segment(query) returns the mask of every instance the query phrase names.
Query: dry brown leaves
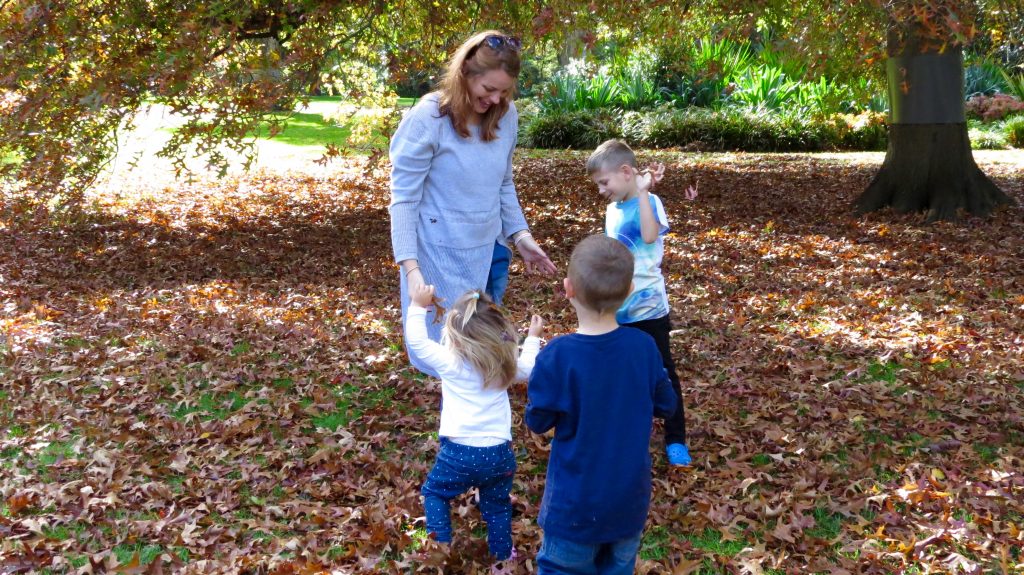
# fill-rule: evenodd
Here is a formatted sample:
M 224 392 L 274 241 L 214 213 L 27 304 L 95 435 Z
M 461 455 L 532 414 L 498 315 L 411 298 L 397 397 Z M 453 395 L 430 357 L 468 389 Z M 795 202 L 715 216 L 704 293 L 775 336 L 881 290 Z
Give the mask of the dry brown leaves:
M 3 572 L 231 572 L 276 573 L 440 571 L 470 574 L 488 565 L 479 514 L 467 498 L 453 504 L 459 538 L 451 558 L 423 540 L 419 487 L 433 459 L 439 398 L 437 384 L 406 368 L 398 326 L 397 271 L 390 262 L 387 181 L 379 177 L 263 174 L 215 182 L 127 186 L 96 194 L 88 216 L 71 226 L 12 219 L 0 221 L 0 561 Z M 673 223 L 665 265 L 675 319 L 674 350 L 684 384 L 693 468 L 668 470 L 655 438 L 655 493 L 641 573 L 753 573 L 1022 572 L 1024 401 L 1024 224 L 1018 207 L 989 220 L 922 226 L 916 218 L 881 214 L 855 220 L 847 208 L 877 165 L 802 156 L 664 154 L 670 170 L 658 189 Z M 519 159 L 516 181 L 535 234 L 563 270 L 573 244 L 600 229 L 604 207 L 582 173 L 583 155 L 559 153 Z M 520 552 L 532 559 L 542 536 L 535 522 L 546 460 L 545 440 L 530 434 L 516 417 L 514 433 L 519 457 L 514 528 Z M 552 335 L 572 329 L 575 320 L 554 279 L 525 277 L 516 264 L 506 304 L 523 325 L 533 312 L 547 316 Z M 1024 167 L 984 166 L 1004 189 L 1024 201 Z M 698 181 L 701 195 L 694 204 L 683 201 L 682 190 Z M 521 414 L 525 397 L 522 386 L 513 392 L 514 409 Z

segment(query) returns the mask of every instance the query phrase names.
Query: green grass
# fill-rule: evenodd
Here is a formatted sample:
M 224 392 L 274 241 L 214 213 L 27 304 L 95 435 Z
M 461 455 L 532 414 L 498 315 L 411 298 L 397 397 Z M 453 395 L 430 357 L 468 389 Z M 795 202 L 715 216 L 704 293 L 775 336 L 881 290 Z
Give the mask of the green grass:
M 871 363 L 868 367 L 868 375 L 873 379 L 877 381 L 883 381 L 891 385 L 896 383 L 897 379 L 897 375 L 900 369 L 900 364 L 890 361 L 884 364 L 877 362 Z
M 668 543 L 672 540 L 666 527 L 662 526 L 657 526 L 645 532 L 642 539 L 639 553 L 639 557 L 644 560 L 662 561 L 669 555 Z
M 46 538 L 58 541 L 65 541 L 73 538 L 77 540 L 81 541 L 87 533 L 89 528 L 88 524 L 76 521 L 73 521 L 67 524 L 48 526 L 43 527 L 41 531 Z
M 89 563 L 88 557 L 85 555 L 81 555 L 74 554 L 65 556 L 65 560 L 75 569 L 79 569 Z
M 329 144 L 340 147 L 344 146 L 350 133 L 348 126 L 340 126 L 326 120 L 321 114 L 309 112 L 296 112 L 290 115 L 284 114 L 276 115 L 277 118 L 285 119 L 286 123 L 282 131 L 273 136 L 272 140 L 288 145 L 302 147 L 324 147 Z M 317 96 L 310 99 L 311 103 L 334 103 L 339 105 L 343 98 L 330 96 Z M 263 122 L 257 133 L 258 138 L 265 139 L 269 137 L 269 123 Z M 414 98 L 399 98 L 398 106 L 403 108 L 413 106 Z
M 131 561 L 136 554 L 139 556 L 139 565 L 145 565 L 150 563 L 156 558 L 165 550 L 160 545 L 146 544 L 137 541 L 134 545 L 122 544 L 115 547 L 112 550 L 119 563 L 123 564 Z
M 337 405 L 338 410 L 312 417 L 311 420 L 314 426 L 318 428 L 323 428 L 332 432 L 336 431 L 339 427 L 345 427 L 354 419 L 358 417 L 355 410 L 350 414 L 347 402 L 343 402 L 339 401 Z
M 898 480 L 901 476 L 901 474 L 895 471 L 877 464 L 875 464 L 874 469 L 878 480 L 883 483 L 890 483 Z
M 772 458 L 766 454 L 761 453 L 754 455 L 751 459 L 751 463 L 756 466 L 766 466 L 771 464 Z
M 429 535 L 425 528 L 420 527 L 414 530 L 411 535 L 412 542 L 409 548 L 413 551 L 421 549 L 425 544 L 429 538 Z M 331 557 L 331 552 L 338 547 L 332 547 L 328 553 L 328 557 Z
M 256 135 L 260 139 L 270 139 L 274 141 L 293 146 L 306 147 L 323 147 L 329 144 L 341 147 L 345 145 L 350 132 L 348 127 L 338 126 L 326 121 L 321 114 L 296 112 L 289 116 L 282 114 L 274 117 L 284 120 L 285 124 L 282 130 L 270 138 L 269 122 L 261 123 Z
M 999 447 L 982 443 L 976 443 L 972 446 L 974 450 L 985 463 L 990 465 L 996 462 L 999 458 Z
M 841 530 L 842 518 L 841 514 L 830 512 L 827 508 L 818 507 L 813 510 L 813 515 L 816 522 L 816 526 L 806 530 L 806 534 L 812 537 L 831 541 L 838 537 Z
M 10 164 L 16 164 L 21 163 L 24 157 L 23 155 L 15 151 L 10 150 L 0 149 L 0 166 Z
M 221 420 L 225 419 L 235 412 L 243 408 L 251 400 L 244 397 L 243 392 L 233 391 L 226 394 L 205 393 L 199 397 L 198 401 L 192 403 L 183 401 L 176 404 L 169 412 L 172 417 L 179 420 L 183 420 L 190 415 L 196 413 L 202 414 L 202 420 Z
M 245 354 L 249 352 L 252 348 L 250 343 L 246 341 L 242 341 L 235 344 L 230 351 L 230 355 L 233 357 L 237 357 Z
M 393 398 L 396 390 L 391 387 L 382 387 L 378 388 L 347 384 L 333 388 L 332 393 L 336 396 L 335 410 L 315 415 L 310 419 L 315 428 L 322 428 L 334 432 L 340 427 L 345 427 L 350 423 L 363 415 L 364 411 L 379 408 L 391 410 L 394 406 Z
M 63 340 L 62 344 L 66 347 L 73 349 L 82 349 L 88 347 L 89 343 L 88 341 L 82 338 L 78 337 L 71 337 Z
M 344 98 L 340 96 L 310 96 L 310 103 L 332 103 L 339 104 L 344 101 Z M 419 99 L 410 97 L 400 97 L 398 100 L 399 107 L 410 107 Z
M 76 455 L 73 450 L 73 440 L 64 441 L 50 442 L 40 453 L 38 457 L 38 463 L 42 466 L 47 467 L 54 464 L 59 460 L 72 458 Z
M 723 540 L 722 533 L 717 530 L 710 528 L 706 528 L 703 532 L 697 535 L 687 535 L 683 537 L 690 541 L 695 548 L 702 549 L 711 553 L 731 557 L 736 555 L 749 545 L 747 542 L 740 540 Z

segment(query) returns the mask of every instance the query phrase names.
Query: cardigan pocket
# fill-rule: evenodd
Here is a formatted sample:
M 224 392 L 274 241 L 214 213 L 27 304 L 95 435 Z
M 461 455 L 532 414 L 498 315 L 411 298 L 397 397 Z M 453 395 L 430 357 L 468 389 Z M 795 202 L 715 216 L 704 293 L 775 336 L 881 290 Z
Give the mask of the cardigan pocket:
M 499 212 L 489 213 L 459 211 L 455 210 L 434 211 L 420 210 L 419 236 L 427 244 L 460 249 L 474 248 L 493 244 L 500 233 L 501 221 Z

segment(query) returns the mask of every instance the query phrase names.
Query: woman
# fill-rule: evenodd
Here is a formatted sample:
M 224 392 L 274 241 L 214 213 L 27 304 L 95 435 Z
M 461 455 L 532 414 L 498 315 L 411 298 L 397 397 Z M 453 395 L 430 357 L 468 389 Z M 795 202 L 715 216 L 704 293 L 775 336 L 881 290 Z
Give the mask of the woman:
M 401 267 L 401 300 L 404 326 L 411 287 L 433 284 L 440 302 L 453 302 L 467 290 L 488 288 L 496 301 L 500 301 L 507 272 L 508 247 L 513 245 L 524 260 L 527 272 L 553 274 L 556 268 L 530 234 L 512 182 L 512 157 L 517 138 L 518 114 L 511 100 L 520 68 L 519 41 L 496 31 L 485 31 L 470 38 L 454 53 L 438 91 L 427 95 L 405 115 L 391 141 L 392 180 L 390 209 L 394 257 Z M 428 320 L 430 339 L 440 340 L 441 321 L 434 321 L 432 310 Z M 410 351 L 411 364 L 427 374 L 437 375 Z

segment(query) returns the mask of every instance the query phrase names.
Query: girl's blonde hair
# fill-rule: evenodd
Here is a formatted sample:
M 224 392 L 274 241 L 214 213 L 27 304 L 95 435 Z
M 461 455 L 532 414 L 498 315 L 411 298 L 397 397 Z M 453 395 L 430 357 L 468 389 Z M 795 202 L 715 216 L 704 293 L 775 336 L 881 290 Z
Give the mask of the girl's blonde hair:
M 449 62 L 446 72 L 439 83 L 438 90 L 440 94 L 439 107 L 441 116 L 449 116 L 456 132 L 463 137 L 469 137 L 468 121 L 471 116 L 473 107 L 467 84 L 468 77 L 483 75 L 492 70 L 500 68 L 512 78 L 517 80 L 520 70 L 520 58 L 518 50 L 514 49 L 507 44 L 496 50 L 487 45 L 485 39 L 490 35 L 505 36 L 501 31 L 488 30 L 479 33 L 466 40 L 456 51 Z M 503 96 L 499 104 L 490 107 L 481 118 L 481 140 L 491 141 L 497 138 L 497 127 L 500 120 L 508 110 L 510 101 L 514 95 L 515 87 L 508 94 Z
M 516 328 L 489 296 L 478 290 L 472 290 L 459 298 L 452 306 L 447 315 L 443 337 L 443 342 L 451 348 L 455 354 L 468 363 L 483 379 L 485 389 L 506 389 L 516 377 L 518 349 Z

